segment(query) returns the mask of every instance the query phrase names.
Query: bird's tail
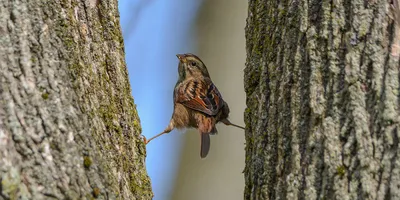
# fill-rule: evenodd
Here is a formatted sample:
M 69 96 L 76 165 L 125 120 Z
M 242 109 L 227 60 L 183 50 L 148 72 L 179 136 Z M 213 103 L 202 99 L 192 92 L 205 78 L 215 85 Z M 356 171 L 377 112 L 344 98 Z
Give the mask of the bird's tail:
M 206 133 L 204 133 L 200 132 L 201 136 L 201 150 L 200 155 L 201 153 L 201 158 L 205 158 L 207 155 L 209 151 L 210 147 L 210 135 L 214 135 L 218 133 L 217 129 L 216 128 L 214 123 L 213 126 L 210 132 Z
M 205 158 L 208 154 L 210 147 L 210 134 L 208 133 L 201 133 L 201 149 L 200 154 L 201 158 Z

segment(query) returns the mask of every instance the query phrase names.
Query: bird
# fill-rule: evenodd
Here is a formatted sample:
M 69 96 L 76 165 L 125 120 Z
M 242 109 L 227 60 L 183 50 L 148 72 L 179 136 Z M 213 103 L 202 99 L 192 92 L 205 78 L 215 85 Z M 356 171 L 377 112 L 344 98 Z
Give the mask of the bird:
M 144 141 L 146 145 L 152 140 L 164 134 L 171 132 L 173 129 L 196 128 L 199 132 L 201 136 L 201 142 L 200 157 L 204 158 L 208 155 L 210 147 L 210 135 L 214 135 L 217 134 L 216 124 L 220 122 L 226 125 L 236 127 L 244 130 L 244 127 L 231 123 L 228 119 L 230 111 L 228 105 L 223 99 L 220 92 L 212 81 L 206 66 L 198 56 L 190 53 L 178 54 L 176 55 L 179 61 L 178 68 L 179 77 L 174 89 L 173 96 L 174 110 L 168 126 L 166 127 L 164 131 L 147 140 L 144 136 Z

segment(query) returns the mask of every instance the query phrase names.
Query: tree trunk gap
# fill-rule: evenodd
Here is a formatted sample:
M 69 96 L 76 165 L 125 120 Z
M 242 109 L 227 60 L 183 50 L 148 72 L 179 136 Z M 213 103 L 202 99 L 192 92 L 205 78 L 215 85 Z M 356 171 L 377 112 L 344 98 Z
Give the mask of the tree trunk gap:
M 398 54 L 392 48 L 399 44 L 399 23 L 395 23 L 395 16 L 392 12 L 393 1 L 359 0 L 304 1 L 294 0 L 273 1 L 263 0 L 249 1 L 249 9 L 246 29 L 246 42 L 247 58 L 245 72 L 245 89 L 247 96 L 247 108 L 245 112 L 246 136 L 245 199 L 400 199 L 400 166 L 399 129 L 400 79 Z
M 0 181 L 0 199 L 151 199 L 153 195 L 149 178 L 145 169 L 145 147 L 140 137 L 141 131 L 140 123 L 133 100 L 128 79 L 123 42 L 120 26 L 117 0 L 106 1 L 94 0 L 45 0 L 35 1 L 15 0 L 13 1 L 0 1 Z

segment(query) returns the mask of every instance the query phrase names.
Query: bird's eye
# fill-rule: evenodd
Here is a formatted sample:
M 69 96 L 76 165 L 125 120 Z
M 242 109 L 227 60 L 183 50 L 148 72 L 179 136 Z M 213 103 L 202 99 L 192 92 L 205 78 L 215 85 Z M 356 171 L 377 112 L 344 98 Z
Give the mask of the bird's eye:
M 196 62 L 193 61 L 191 64 L 191 66 L 196 66 Z

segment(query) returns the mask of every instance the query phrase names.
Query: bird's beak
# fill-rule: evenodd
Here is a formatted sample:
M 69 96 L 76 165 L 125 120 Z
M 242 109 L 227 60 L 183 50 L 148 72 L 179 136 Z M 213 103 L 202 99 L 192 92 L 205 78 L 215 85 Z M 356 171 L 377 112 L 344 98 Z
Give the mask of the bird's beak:
M 178 54 L 176 55 L 179 60 L 184 63 L 186 62 L 186 56 L 183 54 Z

